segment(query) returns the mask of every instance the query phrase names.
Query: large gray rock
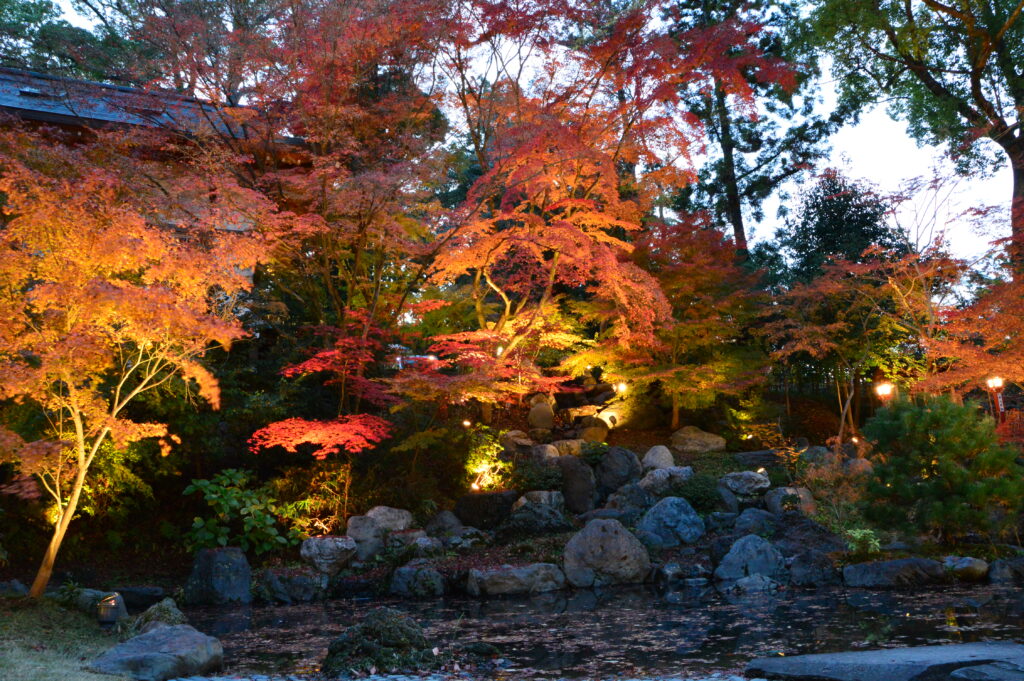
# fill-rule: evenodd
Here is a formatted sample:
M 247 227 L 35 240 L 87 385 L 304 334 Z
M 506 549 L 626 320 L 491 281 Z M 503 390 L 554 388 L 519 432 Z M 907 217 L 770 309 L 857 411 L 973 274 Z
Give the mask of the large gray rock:
M 506 450 L 513 452 L 528 451 L 533 447 L 535 443 L 525 432 L 517 430 L 512 430 L 504 433 L 500 436 L 499 441 Z
M 453 512 L 446 510 L 442 510 L 435 515 L 426 525 L 425 529 L 429 537 L 440 537 L 455 536 L 463 529 L 464 525 Z
M 639 480 L 642 470 L 641 464 L 636 454 L 629 450 L 621 447 L 610 447 L 595 468 L 595 474 L 598 486 L 598 490 L 602 497 L 616 490 L 625 485 Z
M 259 575 L 257 582 L 257 594 L 264 602 L 291 604 L 308 602 L 321 599 L 326 595 L 326 591 L 329 581 L 323 574 L 313 575 L 305 574 L 291 570 L 275 570 L 267 567 Z
M 303 541 L 300 550 L 300 557 L 320 573 L 329 577 L 336 575 L 357 553 L 357 542 L 349 536 L 325 536 L 323 537 L 311 537 Z
M 665 469 L 674 467 L 676 464 L 672 453 L 670 449 L 663 445 L 655 445 L 649 449 L 642 459 L 642 466 L 645 471 L 656 469 Z
M 775 450 L 759 450 L 757 451 L 740 452 L 733 455 L 734 460 L 741 466 L 747 469 L 765 468 L 778 465 L 780 462 L 778 454 Z
M 789 565 L 790 581 L 794 586 L 811 587 L 820 587 L 837 586 L 842 583 L 840 573 L 831 559 L 825 554 L 819 551 L 807 550 L 795 556 Z
M 516 568 L 508 565 L 485 570 L 471 569 L 467 580 L 467 591 L 473 596 L 489 596 L 538 593 L 559 590 L 565 588 L 566 580 L 563 571 L 556 565 L 549 563 L 537 563 Z
M 192 571 L 184 587 L 183 599 L 186 604 L 193 605 L 249 604 L 252 600 L 251 585 L 251 569 L 241 548 L 233 547 L 213 549 L 202 549 L 197 552 L 194 561 Z
M 991 563 L 988 574 L 989 582 L 993 584 L 1004 585 L 1021 584 L 1024 580 L 1024 558 L 1014 558 L 1010 559 L 997 559 Z
M 677 451 L 685 453 L 704 453 L 726 451 L 726 440 L 720 436 L 706 432 L 694 426 L 686 426 L 672 433 L 671 440 L 671 447 Z
M 685 499 L 678 497 L 666 497 L 660 501 L 647 511 L 637 526 L 638 530 L 649 532 L 658 537 L 663 547 L 673 547 L 684 543 L 691 544 L 698 540 L 705 533 L 705 526 L 702 519 Z
M 771 487 L 771 482 L 766 475 L 752 471 L 730 472 L 719 479 L 719 486 L 727 489 L 737 496 L 746 497 L 760 495 L 766 492 Z
M 528 416 L 528 422 L 531 428 L 550 430 L 554 428 L 554 411 L 551 405 L 546 402 L 539 402 L 531 407 Z
M 847 587 L 866 588 L 897 588 L 942 583 L 948 580 L 942 564 L 934 560 L 921 558 L 905 558 L 893 560 L 862 563 L 845 566 L 843 570 L 843 578 Z
M 650 570 L 650 560 L 646 547 L 617 520 L 607 519 L 595 519 L 589 521 L 586 526 L 569 540 L 564 551 L 564 569 L 567 580 L 575 587 L 588 587 L 624 583 L 639 583 L 645 580 Z
M 949 677 L 952 681 L 1024 681 L 1024 659 L 1018 662 L 1002 661 L 983 665 L 967 667 L 952 672 Z
M 562 532 L 572 529 L 573 525 L 566 517 L 562 508 L 542 503 L 528 502 L 519 506 L 497 530 L 497 534 L 502 537 L 529 536 Z
M 575 514 L 586 513 L 594 508 L 597 494 L 597 487 L 593 469 L 582 460 L 574 456 L 561 456 L 556 460 L 562 474 L 563 483 L 562 491 L 567 509 Z
M 475 493 L 464 496 L 457 500 L 454 512 L 461 522 L 466 525 L 485 530 L 495 529 L 508 518 L 511 513 L 513 504 L 519 499 L 519 493 L 513 490 L 504 491 Z
M 987 578 L 989 571 L 989 563 L 981 559 L 970 557 L 948 556 L 943 559 L 943 567 L 955 578 L 959 581 L 968 582 L 979 582 L 983 581 Z
M 816 503 L 809 489 L 802 487 L 780 487 L 768 491 L 764 497 L 765 506 L 771 513 L 780 514 L 790 510 L 798 511 L 807 515 L 813 515 L 817 510 Z
M 528 504 L 538 504 L 550 506 L 558 510 L 564 510 L 565 506 L 565 500 L 563 494 L 559 491 L 536 490 L 527 492 L 516 501 L 511 508 L 513 512 Z
M 7 597 L 18 597 L 25 596 L 29 593 L 29 589 L 17 579 L 12 579 L 5 582 L 0 582 L 0 596 Z
M 587 442 L 605 442 L 611 429 L 611 425 L 600 417 L 594 416 L 587 416 L 581 420 L 580 425 L 579 434 L 580 438 Z
M 621 518 L 628 524 L 632 524 L 645 512 L 655 504 L 656 500 L 654 496 L 636 483 L 631 483 L 623 486 L 607 498 L 606 505 L 608 509 L 618 510 L 622 512 Z
M 781 553 L 765 539 L 756 535 L 747 535 L 736 541 L 720 562 L 714 573 L 716 579 L 725 582 L 733 582 L 749 575 L 762 575 L 781 582 L 787 581 L 785 560 Z
M 385 530 L 391 532 L 398 532 L 405 531 L 411 528 L 413 523 L 413 518 L 412 513 L 407 510 L 385 506 L 376 506 L 367 511 L 365 515 L 372 518 Z
M 423 599 L 440 597 L 444 595 L 445 588 L 443 576 L 435 569 L 427 565 L 413 563 L 397 568 L 393 573 L 390 585 L 390 593 L 407 598 Z
M 779 523 L 779 518 L 772 513 L 759 508 L 748 508 L 741 513 L 735 521 L 734 528 L 737 533 L 742 535 L 755 534 L 767 537 L 774 535 Z
M 146 610 L 133 618 L 128 622 L 119 624 L 122 636 L 128 638 L 140 635 L 158 628 L 188 623 L 187 617 L 180 610 L 172 598 L 164 598 L 163 600 L 151 606 Z
M 788 511 L 780 515 L 776 533 L 772 538 L 772 543 L 787 557 L 794 556 L 807 550 L 812 550 L 828 553 L 846 550 L 847 545 L 846 541 L 817 522 L 798 512 Z
M 955 670 L 1003 661 L 1018 664 L 1024 659 L 1024 644 L 987 642 L 835 653 L 763 658 L 752 661 L 746 668 L 746 676 L 798 681 L 944 681 Z
M 556 459 L 562 455 L 559 451 L 557 447 L 549 444 L 538 444 L 531 449 L 531 458 L 534 463 L 541 465 L 556 465 Z
M 672 466 L 673 467 L 652 469 L 638 483 L 642 488 L 656 496 L 663 496 L 670 493 L 674 487 L 688 481 L 693 475 L 693 469 L 688 466 L 684 467 Z
M 565 440 L 558 440 L 551 443 L 551 445 L 555 447 L 561 456 L 572 456 L 579 457 L 582 453 L 582 448 L 586 441 L 582 439 L 569 439 Z
M 100 673 L 125 676 L 142 681 L 162 681 L 202 674 L 219 669 L 223 661 L 223 648 L 217 639 L 204 634 L 185 624 L 157 628 L 116 645 L 89 664 L 88 669 Z
M 355 541 L 357 546 L 356 557 L 361 561 L 367 561 L 384 549 L 384 529 L 375 518 L 365 515 L 349 517 L 346 527 L 346 534 Z

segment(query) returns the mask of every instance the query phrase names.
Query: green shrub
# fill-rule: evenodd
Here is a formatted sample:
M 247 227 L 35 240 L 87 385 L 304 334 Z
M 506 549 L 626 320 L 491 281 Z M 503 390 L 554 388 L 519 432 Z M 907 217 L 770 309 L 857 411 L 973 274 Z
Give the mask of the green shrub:
M 510 483 L 511 487 L 523 493 L 536 490 L 557 490 L 562 488 L 562 474 L 559 467 L 551 465 L 544 465 L 532 460 L 523 458 L 517 461 L 513 469 Z
M 933 533 L 946 541 L 971 533 L 1002 534 L 1014 526 L 1024 498 L 1024 468 L 1016 462 L 1017 450 L 998 443 L 993 421 L 978 414 L 972 407 L 955 404 L 944 398 L 932 398 L 921 404 L 899 401 L 881 410 L 865 424 L 864 433 L 874 444 L 879 457 L 868 485 L 869 504 L 865 513 L 871 519 L 907 530 Z
M 858 528 L 846 530 L 847 544 L 848 548 L 851 552 L 861 555 L 874 554 L 880 552 L 881 548 L 881 544 L 877 535 L 873 530 L 865 528 Z
M 226 469 L 209 480 L 193 480 L 183 493 L 187 495 L 199 492 L 215 515 L 206 518 L 196 517 L 186 539 L 191 550 L 236 544 L 246 551 L 251 550 L 258 554 L 298 543 L 301 536 L 293 530 L 283 535 L 278 528 L 278 517 L 281 513 L 276 504 L 276 500 L 262 490 L 248 488 L 252 479 L 247 472 L 235 469 Z
M 581 448 L 581 456 L 589 465 L 594 466 L 598 465 L 604 456 L 609 450 L 610 446 L 606 443 L 590 442 L 584 442 Z
M 667 495 L 685 498 L 698 514 L 705 515 L 716 510 L 721 502 L 721 498 L 717 488 L 718 478 L 706 473 L 697 473 L 687 481 L 673 485 Z

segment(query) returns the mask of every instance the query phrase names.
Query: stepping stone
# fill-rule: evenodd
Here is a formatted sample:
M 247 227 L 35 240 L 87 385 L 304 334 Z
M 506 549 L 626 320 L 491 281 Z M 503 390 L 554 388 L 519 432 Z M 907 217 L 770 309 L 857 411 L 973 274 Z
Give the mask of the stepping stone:
M 944 681 L 951 678 L 952 672 L 967 668 L 996 663 L 1008 663 L 1016 665 L 1024 663 L 1024 645 L 1014 643 L 986 642 L 837 653 L 754 659 L 746 668 L 747 677 L 761 677 L 774 680 L 825 681 Z

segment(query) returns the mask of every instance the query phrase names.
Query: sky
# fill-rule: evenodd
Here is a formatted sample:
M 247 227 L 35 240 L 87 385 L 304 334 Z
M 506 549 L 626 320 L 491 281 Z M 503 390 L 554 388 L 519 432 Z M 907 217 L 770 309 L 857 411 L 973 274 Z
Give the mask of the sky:
M 917 177 L 930 176 L 935 169 L 945 170 L 947 175 L 952 167 L 946 157 L 947 149 L 929 146 L 919 147 L 908 133 L 906 124 L 892 119 L 881 106 L 862 114 L 857 124 L 845 127 L 831 138 L 832 154 L 824 166 L 841 170 L 849 177 L 870 182 L 884 195 L 897 193 L 904 182 Z M 946 192 L 949 198 L 939 218 L 939 228 L 945 231 L 950 249 L 957 256 L 973 260 L 987 251 L 992 240 L 1009 234 L 1008 212 L 1005 217 L 989 221 L 987 233 L 979 234 L 977 228 L 957 216 L 965 209 L 997 206 L 1008 211 L 1012 188 L 1012 174 L 1006 165 L 991 176 L 963 178 Z M 765 220 L 753 226 L 751 240 L 755 242 L 771 238 L 784 223 L 777 217 L 778 199 L 765 205 Z M 929 204 L 933 197 L 923 197 L 905 208 L 899 216 L 900 223 L 914 230 L 914 224 L 924 221 L 914 216 L 915 204 L 918 215 L 935 215 Z M 89 28 L 91 22 L 74 12 L 69 0 L 58 0 L 66 19 L 74 24 Z M 830 83 L 824 83 L 826 105 L 836 99 Z M 789 192 L 795 196 L 795 186 Z

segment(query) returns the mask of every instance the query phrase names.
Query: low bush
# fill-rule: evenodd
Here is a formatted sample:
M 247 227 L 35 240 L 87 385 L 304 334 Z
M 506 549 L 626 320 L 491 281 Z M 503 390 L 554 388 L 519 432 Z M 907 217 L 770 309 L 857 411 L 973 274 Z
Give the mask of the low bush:
M 705 515 L 716 510 L 722 501 L 717 488 L 718 478 L 706 473 L 697 473 L 687 481 L 673 485 L 667 495 L 685 498 L 698 514 Z
M 879 411 L 864 427 L 864 433 L 874 444 L 877 454 L 873 476 L 868 485 L 869 503 L 865 512 L 869 518 L 902 529 L 933 534 L 947 542 L 969 534 L 1002 535 L 1015 528 L 1024 498 L 1024 468 L 1016 460 L 1019 453 L 1014 447 L 999 444 L 993 421 L 969 406 L 956 404 L 945 398 L 931 398 L 920 404 L 899 401 Z

